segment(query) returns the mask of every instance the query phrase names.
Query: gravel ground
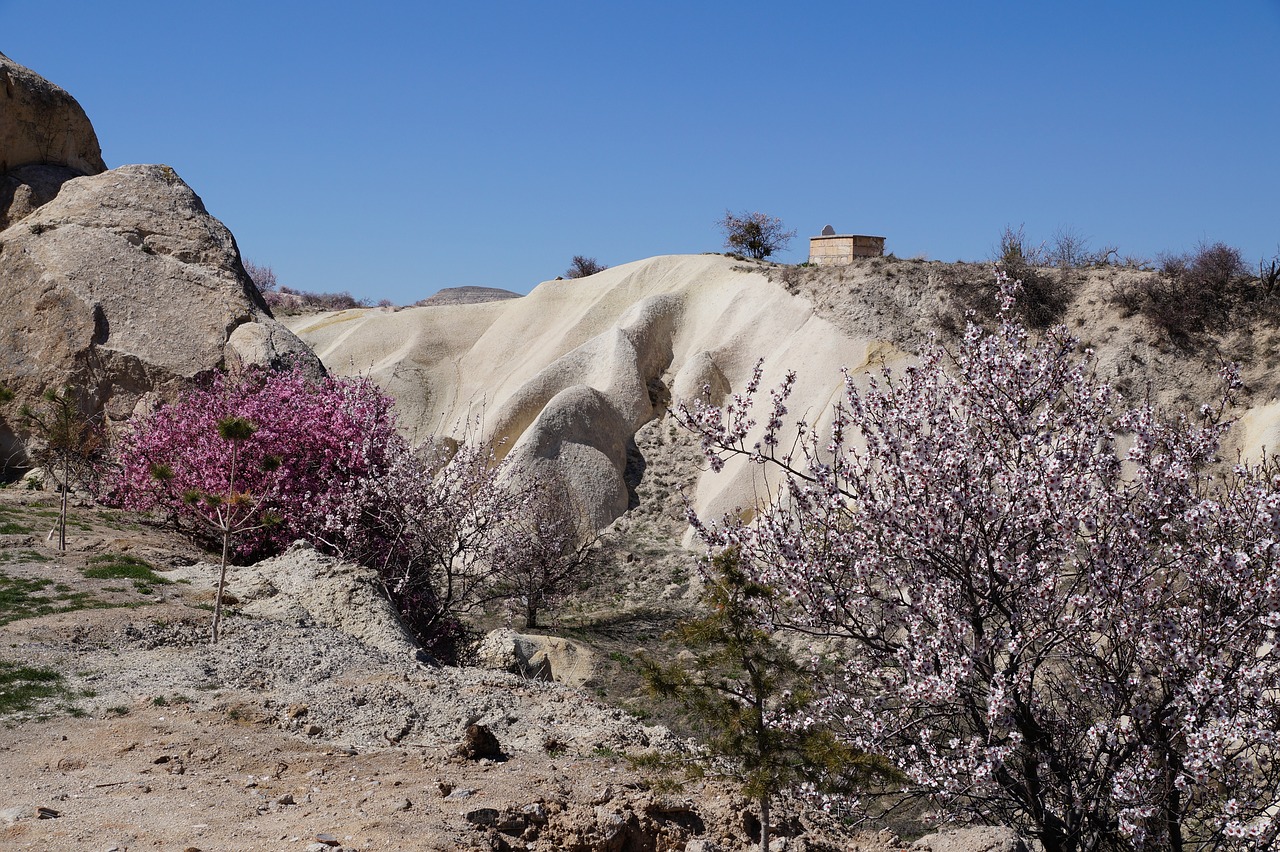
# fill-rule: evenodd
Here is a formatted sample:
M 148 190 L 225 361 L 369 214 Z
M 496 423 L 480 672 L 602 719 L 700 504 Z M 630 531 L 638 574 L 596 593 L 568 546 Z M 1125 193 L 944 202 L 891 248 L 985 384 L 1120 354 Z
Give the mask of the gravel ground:
M 48 498 L 0 489 L 0 518 L 11 532 L 0 538 L 0 592 L 45 583 L 0 614 L 0 661 L 61 674 L 52 694 L 0 716 L 0 848 L 55 850 L 463 849 L 732 850 L 748 846 L 747 804 L 715 784 L 690 789 L 687 799 L 657 796 L 621 757 L 630 752 L 682 746 L 674 736 L 568 687 L 485 670 L 442 668 L 427 661 L 376 613 L 353 623 L 324 600 L 349 601 L 360 594 L 361 570 L 336 568 L 304 550 L 239 573 L 231 590 L 239 593 L 216 647 L 207 641 L 215 569 L 178 539 L 87 506 L 75 510 L 67 554 L 57 554 L 44 541 Z M 93 578 L 84 574 L 105 556 L 138 556 L 157 568 L 156 579 Z M 467 760 L 456 751 L 473 722 L 495 734 L 502 754 Z M 835 848 L 810 835 L 787 846 L 793 850 Z

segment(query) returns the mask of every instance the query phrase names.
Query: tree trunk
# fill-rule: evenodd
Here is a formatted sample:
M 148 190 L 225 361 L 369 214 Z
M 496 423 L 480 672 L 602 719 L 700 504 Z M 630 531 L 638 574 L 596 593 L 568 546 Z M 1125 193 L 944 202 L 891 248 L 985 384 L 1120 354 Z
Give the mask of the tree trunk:
M 222 604 L 227 568 L 230 533 L 229 524 L 223 526 L 223 537 L 220 573 L 215 602 L 214 614 L 211 633 L 211 642 L 216 644 L 219 638 L 220 622 Z
M 759 803 L 760 805 L 760 852 L 769 852 L 770 832 L 770 798 L 768 792 L 761 795 Z
M 66 523 L 68 503 L 69 462 L 66 453 L 63 453 L 62 461 L 61 506 L 59 520 L 59 541 L 58 548 L 61 553 L 66 551 Z
M 537 606 L 529 602 L 526 606 L 525 620 L 526 622 L 526 629 L 532 629 L 537 628 Z
M 229 543 L 231 534 L 232 516 L 231 504 L 235 494 L 234 487 L 234 482 L 236 470 L 238 443 L 233 439 L 231 449 L 231 458 L 228 489 L 225 506 L 227 511 L 224 517 L 221 508 L 216 512 L 221 522 L 221 530 L 223 535 L 221 560 L 219 580 L 215 600 L 215 607 L 211 635 L 211 642 L 216 644 L 219 638 L 221 610 L 228 561 Z

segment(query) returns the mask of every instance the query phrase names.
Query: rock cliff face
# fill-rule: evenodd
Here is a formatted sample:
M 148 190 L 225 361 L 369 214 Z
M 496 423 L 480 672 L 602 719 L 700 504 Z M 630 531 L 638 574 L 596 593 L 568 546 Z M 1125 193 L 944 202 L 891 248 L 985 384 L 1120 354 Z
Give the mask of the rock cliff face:
M 775 386 L 789 368 L 798 374 L 787 417 L 825 426 L 842 391 L 841 367 L 857 378 L 884 365 L 901 367 L 945 318 L 964 323 L 943 279 L 960 274 L 979 280 L 990 271 L 933 262 L 875 258 L 839 269 L 799 269 L 746 264 L 716 255 L 661 257 L 618 266 L 586 279 L 545 282 L 521 299 L 481 304 L 419 307 L 394 312 L 356 310 L 290 319 L 291 326 L 332 370 L 368 372 L 397 398 L 402 422 L 416 434 L 455 431 L 470 417 L 482 416 L 484 435 L 500 441 L 523 466 L 563 473 L 597 526 L 603 527 L 656 488 L 664 494 L 663 514 L 683 518 L 682 492 L 705 519 L 752 506 L 772 492 L 776 474 L 768 468 L 731 460 L 724 474 L 700 473 L 687 463 L 674 486 L 669 476 L 646 477 L 646 455 L 671 451 L 677 434 L 669 424 L 656 424 L 670 402 L 708 395 L 714 404 L 744 390 L 758 358 L 766 359 L 762 390 Z M 1280 334 L 1264 323 L 1236 329 L 1199 351 L 1178 347 L 1142 317 L 1126 314 L 1113 295 L 1155 273 L 1100 268 L 1080 275 L 1063 322 L 1095 352 L 1098 371 L 1135 404 L 1148 393 L 1169 411 L 1193 411 L 1217 392 L 1219 355 L 1244 364 L 1245 389 L 1225 456 L 1257 456 L 1280 441 L 1280 380 L 1276 379 Z
M 0 382 L 15 392 L 15 402 L 0 411 L 0 467 L 21 460 L 21 445 L 5 422 L 21 404 L 69 383 L 79 389 L 85 413 L 103 412 L 111 419 L 125 419 L 154 394 L 172 396 L 191 378 L 209 369 L 300 360 L 316 373 L 322 369 L 307 348 L 273 318 L 244 271 L 232 233 L 206 211 L 199 197 L 168 165 L 126 166 L 105 172 L 92 126 L 69 94 L 0 55 L 0 160 L 11 168 L 0 176 L 0 298 L 6 320 L 0 325 Z

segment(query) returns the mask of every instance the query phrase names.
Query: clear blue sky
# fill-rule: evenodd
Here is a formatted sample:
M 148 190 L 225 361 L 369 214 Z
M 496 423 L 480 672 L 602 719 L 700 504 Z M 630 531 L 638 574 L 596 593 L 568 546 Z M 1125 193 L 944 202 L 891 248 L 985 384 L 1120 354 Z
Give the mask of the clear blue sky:
M 526 292 L 583 253 L 611 265 L 659 254 L 720 250 L 722 239 L 712 224 L 725 210 L 758 209 L 781 217 L 802 236 L 780 260 L 803 261 L 806 237 L 830 222 L 840 232 L 883 234 L 890 252 L 945 260 L 986 258 L 1004 225 L 1024 223 L 1028 236 L 1041 240 L 1063 225 L 1140 256 L 1219 239 L 1240 247 L 1251 260 L 1276 253 L 1280 236 L 1280 0 L 1117 2 L 670 2 L 432 2 L 265 0 L 198 3 L 149 0 L 0 0 L 0 50 L 73 93 L 97 128 L 108 166 L 148 161 L 171 164 L 235 234 L 246 257 L 274 266 L 283 284 L 407 303 L 450 285 L 488 285 Z

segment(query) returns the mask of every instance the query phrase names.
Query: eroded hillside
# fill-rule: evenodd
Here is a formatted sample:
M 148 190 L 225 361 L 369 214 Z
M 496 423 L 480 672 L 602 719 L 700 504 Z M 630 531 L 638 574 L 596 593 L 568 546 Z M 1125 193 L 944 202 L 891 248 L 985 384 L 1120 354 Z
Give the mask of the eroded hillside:
M 765 360 L 764 387 L 773 385 L 791 368 L 799 374 L 789 413 L 821 424 L 839 395 L 842 368 L 856 375 L 906 364 L 932 334 L 951 341 L 964 327 L 966 305 L 993 302 L 991 267 L 875 257 L 844 267 L 787 267 L 700 255 L 659 257 L 613 268 L 585 279 L 545 282 L 524 298 L 489 303 L 338 312 L 291 319 L 290 326 L 334 372 L 369 374 L 397 398 L 403 426 L 417 436 L 442 432 L 457 434 L 479 418 L 485 436 L 498 441 L 525 466 L 555 468 L 573 482 L 598 527 L 605 525 L 639 502 L 638 489 L 647 463 L 634 438 L 643 425 L 664 418 L 669 405 L 709 394 L 715 404 L 745 389 L 758 358 Z M 1190 411 L 1219 393 L 1219 367 L 1228 360 L 1242 364 L 1244 383 L 1232 446 L 1254 456 L 1278 440 L 1280 379 L 1274 372 L 1280 334 L 1267 322 L 1246 323 L 1192 341 L 1178 340 L 1130 307 L 1123 295 L 1153 279 L 1154 272 L 1110 266 L 1064 273 L 1047 271 L 1049 286 L 1060 287 L 1058 321 L 1096 353 L 1097 371 L 1135 403 L 1149 395 L 1169 411 Z M 753 503 L 771 488 L 759 467 L 731 463 L 725 473 L 693 472 L 688 495 L 697 511 L 712 517 Z

